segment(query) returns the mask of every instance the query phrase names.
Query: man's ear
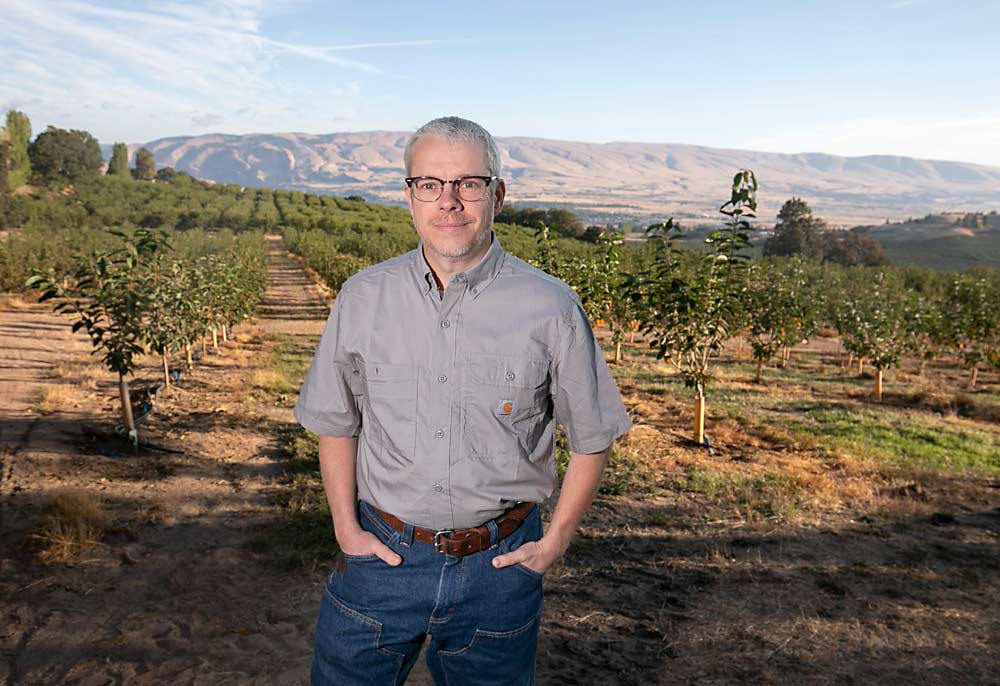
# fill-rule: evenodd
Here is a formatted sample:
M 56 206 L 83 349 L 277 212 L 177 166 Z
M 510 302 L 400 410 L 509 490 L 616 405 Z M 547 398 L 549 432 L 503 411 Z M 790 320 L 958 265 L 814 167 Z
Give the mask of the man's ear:
M 410 187 L 404 182 L 403 190 L 407 205 L 412 215 L 412 197 Z
M 498 214 L 501 211 L 506 191 L 505 183 L 503 179 L 498 179 L 497 188 L 495 194 L 494 216 Z

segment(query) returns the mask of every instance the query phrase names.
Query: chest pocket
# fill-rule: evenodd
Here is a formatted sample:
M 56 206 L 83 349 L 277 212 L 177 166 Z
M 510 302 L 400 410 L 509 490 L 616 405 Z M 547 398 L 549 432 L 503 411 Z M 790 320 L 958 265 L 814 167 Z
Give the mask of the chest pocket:
M 365 386 L 369 411 L 365 418 L 365 425 L 372 430 L 372 438 L 377 438 L 382 456 L 402 462 L 412 462 L 415 445 L 417 389 L 416 370 L 412 365 L 365 362 Z
M 528 358 L 506 357 L 481 354 L 469 354 L 466 359 L 463 394 L 463 429 L 464 447 L 470 457 L 484 459 L 527 457 L 534 449 L 540 430 L 544 428 L 550 404 L 548 366 L 547 362 Z

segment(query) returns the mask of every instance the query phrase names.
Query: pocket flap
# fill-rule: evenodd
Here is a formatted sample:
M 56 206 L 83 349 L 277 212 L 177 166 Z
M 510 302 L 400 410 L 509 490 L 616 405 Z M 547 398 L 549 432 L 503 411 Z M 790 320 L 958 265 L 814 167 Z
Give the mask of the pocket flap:
M 416 370 L 412 365 L 406 364 L 387 363 L 377 362 L 365 362 L 365 372 L 368 382 L 410 381 L 415 378 Z
M 497 386 L 534 389 L 545 385 L 548 377 L 548 366 L 547 362 L 530 358 L 509 357 L 486 354 L 470 354 L 466 356 L 468 378 L 474 383 Z

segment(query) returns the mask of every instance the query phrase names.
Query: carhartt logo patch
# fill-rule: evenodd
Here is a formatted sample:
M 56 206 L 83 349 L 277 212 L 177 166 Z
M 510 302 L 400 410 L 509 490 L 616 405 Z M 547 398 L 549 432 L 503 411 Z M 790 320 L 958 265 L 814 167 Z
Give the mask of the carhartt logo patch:
M 496 414 L 500 416 L 508 416 L 512 414 L 514 408 L 514 404 L 512 400 L 501 400 L 498 404 L 496 410 Z

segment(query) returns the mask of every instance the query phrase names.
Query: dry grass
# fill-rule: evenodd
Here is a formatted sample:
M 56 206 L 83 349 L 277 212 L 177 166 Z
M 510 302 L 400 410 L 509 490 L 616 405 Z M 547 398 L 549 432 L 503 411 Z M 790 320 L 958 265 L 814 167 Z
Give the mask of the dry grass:
M 33 537 L 41 546 L 37 556 L 46 564 L 69 564 L 78 560 L 82 553 L 99 544 L 113 520 L 103 500 L 94 494 L 79 490 L 71 490 L 53 494 L 47 504 L 43 518 Z
M 100 364 L 88 362 L 66 362 L 54 366 L 48 370 L 48 378 L 59 379 L 69 381 L 86 390 L 97 390 L 99 382 L 114 382 L 113 374 Z
M 287 392 L 289 386 L 289 382 L 283 374 L 272 368 L 257 368 L 250 377 L 250 381 L 253 386 L 269 392 Z
M 0 311 L 20 311 L 28 309 L 36 304 L 36 298 L 33 298 L 31 295 L 19 293 L 0 294 Z
M 69 408 L 78 408 L 80 405 L 72 388 L 66 385 L 61 384 L 47 386 L 43 388 L 35 409 L 43 413 L 52 413 L 65 410 Z

